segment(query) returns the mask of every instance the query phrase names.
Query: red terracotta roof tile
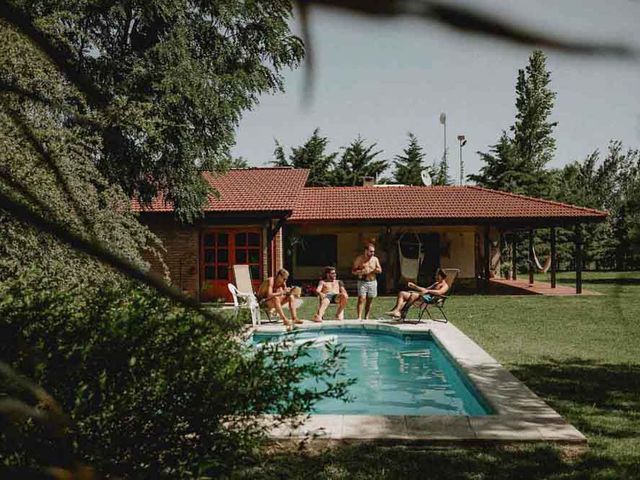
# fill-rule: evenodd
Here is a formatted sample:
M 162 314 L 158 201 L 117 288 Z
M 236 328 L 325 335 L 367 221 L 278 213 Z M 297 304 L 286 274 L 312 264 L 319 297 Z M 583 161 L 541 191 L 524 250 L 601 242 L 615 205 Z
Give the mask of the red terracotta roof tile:
M 289 220 L 293 222 L 316 221 L 345 221 L 361 219 L 382 220 L 423 219 L 427 220 L 468 219 L 472 220 L 491 219 L 558 218 L 562 219 L 575 218 L 594 220 L 606 218 L 606 212 L 493 190 L 472 186 L 374 186 L 372 187 L 344 187 L 336 188 L 318 187 L 304 188 L 299 198 L 293 214 Z
M 222 175 L 218 175 L 211 172 L 204 172 L 203 176 L 219 193 L 219 198 L 210 196 L 204 208 L 204 212 L 242 212 L 291 211 L 297 203 L 297 199 L 307 180 L 308 169 L 275 168 L 259 168 L 233 169 Z M 134 211 L 153 212 L 173 212 L 173 206 L 166 203 L 162 197 L 154 199 L 150 206 L 142 207 L 139 202 L 133 200 L 132 207 Z

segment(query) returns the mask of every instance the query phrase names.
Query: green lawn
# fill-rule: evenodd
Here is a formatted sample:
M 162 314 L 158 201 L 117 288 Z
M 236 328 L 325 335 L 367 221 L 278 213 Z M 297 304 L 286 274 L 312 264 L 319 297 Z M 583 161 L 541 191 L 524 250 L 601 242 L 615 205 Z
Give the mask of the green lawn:
M 447 313 L 453 323 L 472 338 L 588 437 L 589 447 L 585 451 L 542 444 L 519 446 L 453 448 L 384 447 L 368 445 L 350 445 L 325 449 L 302 448 L 294 453 L 277 448 L 237 473 L 236 478 L 278 478 L 375 479 L 379 478 L 528 479 L 640 479 L 640 272 L 621 273 L 586 273 L 584 288 L 605 293 L 601 296 L 565 297 L 515 296 L 453 296 L 447 304 Z M 391 307 L 392 298 L 380 298 L 375 301 L 374 318 Z M 316 302 L 308 300 L 301 310 L 302 318 L 310 318 Z M 355 299 L 351 299 L 346 318 L 355 317 Z M 573 275 L 560 275 L 560 281 L 573 282 Z

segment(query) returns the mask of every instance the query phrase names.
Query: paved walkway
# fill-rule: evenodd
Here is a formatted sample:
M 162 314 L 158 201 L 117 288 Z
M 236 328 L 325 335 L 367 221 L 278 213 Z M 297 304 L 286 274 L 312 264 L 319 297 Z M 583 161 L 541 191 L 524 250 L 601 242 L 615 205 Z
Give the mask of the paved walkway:
M 490 281 L 490 294 L 515 295 L 524 295 L 529 294 L 536 295 L 567 296 L 576 295 L 575 285 L 570 286 L 566 285 L 557 284 L 556 288 L 551 288 L 551 284 L 544 282 L 536 282 L 533 284 L 529 284 L 528 279 L 508 280 L 493 277 Z M 598 292 L 583 289 L 582 295 L 603 295 Z

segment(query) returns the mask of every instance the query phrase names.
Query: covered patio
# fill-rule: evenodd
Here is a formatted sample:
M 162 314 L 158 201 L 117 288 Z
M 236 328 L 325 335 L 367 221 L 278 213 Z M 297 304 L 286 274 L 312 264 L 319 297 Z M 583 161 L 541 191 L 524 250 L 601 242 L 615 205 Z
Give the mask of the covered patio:
M 607 212 L 472 186 L 431 186 L 370 185 L 358 187 L 303 188 L 291 217 L 286 220 L 284 229 L 285 241 L 289 246 L 285 264 L 297 282 L 312 282 L 317 276 L 322 265 L 335 265 L 344 281 L 352 279 L 350 272 L 351 263 L 368 241 L 374 243 L 383 268 L 379 289 L 379 294 L 389 294 L 404 288 L 408 280 L 416 281 L 402 271 L 400 258 L 403 254 L 399 245 L 407 235 L 413 236 L 423 250 L 417 279 L 419 284 L 431 283 L 436 268 L 456 268 L 460 270 L 460 281 L 465 289 L 485 293 L 504 291 L 522 293 L 567 295 L 582 293 L 582 250 L 584 225 L 605 220 Z M 576 271 L 575 288 L 557 285 L 557 228 L 573 230 L 573 262 Z M 549 228 L 550 284 L 546 286 L 535 281 L 536 261 L 533 243 L 536 231 Z M 518 246 L 523 237 L 528 239 L 528 282 L 518 278 L 518 268 L 509 268 L 509 280 L 500 278 L 503 271 L 501 253 L 508 249 L 513 260 L 518 258 Z

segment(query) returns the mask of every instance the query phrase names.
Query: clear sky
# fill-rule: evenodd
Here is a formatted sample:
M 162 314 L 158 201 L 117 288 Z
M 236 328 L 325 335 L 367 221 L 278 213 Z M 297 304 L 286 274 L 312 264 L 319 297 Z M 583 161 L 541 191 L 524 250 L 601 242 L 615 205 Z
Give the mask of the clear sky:
M 434 23 L 412 19 L 374 20 L 327 9 L 313 8 L 311 18 L 315 75 L 312 98 L 305 104 L 303 94 L 304 67 L 284 73 L 286 93 L 262 96 L 260 104 L 252 111 L 245 113 L 237 132 L 237 144 L 232 152 L 258 167 L 273 159 L 274 138 L 287 147 L 302 145 L 317 126 L 328 139 L 331 152 L 346 145 L 359 135 L 384 151 L 380 158 L 391 159 L 407 145 L 407 132 L 414 132 L 426 151 L 428 163 L 441 159 L 443 148 L 443 126 L 438 122 L 441 111 L 447 114 L 447 142 L 451 176 L 458 178 L 459 148 L 456 136 L 463 133 L 469 141 L 462 151 L 466 174 L 475 172 L 482 166 L 476 151 L 486 151 L 514 121 L 516 71 L 526 66 L 532 47 L 520 46 L 483 36 L 463 34 Z M 555 131 L 557 150 L 552 167 L 582 159 L 596 148 L 605 151 L 610 139 L 621 139 L 626 147 L 640 148 L 640 58 L 630 59 L 572 55 L 546 50 L 551 78 L 551 89 L 558 93 L 552 119 L 560 123 Z M 570 39 L 600 40 L 626 44 L 640 50 L 640 2 L 627 0 L 538 0 L 458 0 L 528 27 L 560 34 Z

